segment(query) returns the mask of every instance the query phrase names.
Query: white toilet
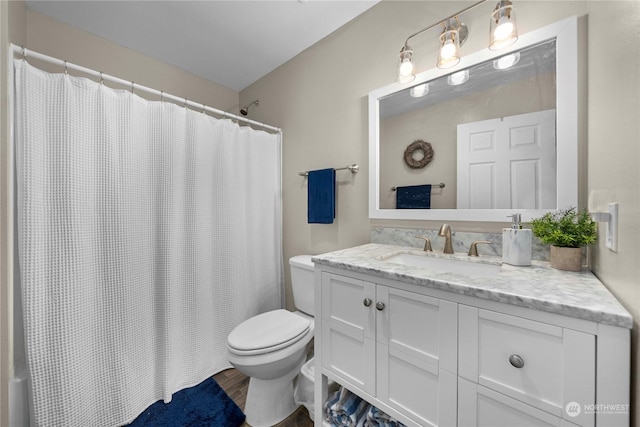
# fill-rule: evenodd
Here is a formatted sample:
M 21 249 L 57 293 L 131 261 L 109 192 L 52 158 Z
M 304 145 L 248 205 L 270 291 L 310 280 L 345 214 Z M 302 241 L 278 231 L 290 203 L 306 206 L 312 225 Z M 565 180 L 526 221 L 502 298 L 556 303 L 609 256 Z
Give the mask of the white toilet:
M 298 311 L 294 312 L 280 309 L 260 314 L 249 319 L 240 324 L 228 336 L 228 360 L 235 368 L 250 378 L 245 408 L 246 420 L 252 427 L 272 426 L 289 416 L 297 407 L 294 402 L 293 393 L 293 382 L 300 371 L 312 342 L 314 327 L 314 265 L 309 254 L 293 257 L 289 260 L 294 300 L 294 304 Z

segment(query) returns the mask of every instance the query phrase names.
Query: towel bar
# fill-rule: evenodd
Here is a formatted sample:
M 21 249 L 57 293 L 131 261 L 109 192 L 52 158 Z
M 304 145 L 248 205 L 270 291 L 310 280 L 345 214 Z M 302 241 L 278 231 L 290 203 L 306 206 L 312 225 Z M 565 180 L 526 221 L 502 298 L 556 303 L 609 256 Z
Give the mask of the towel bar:
M 353 164 L 341 168 L 337 168 L 334 170 L 343 170 L 347 169 L 353 174 L 357 174 L 359 171 L 359 165 L 357 164 Z M 301 176 L 308 176 L 309 171 L 305 171 L 303 172 L 299 172 L 300 177 Z
M 443 188 L 445 187 L 445 183 L 442 183 L 438 184 L 431 184 L 433 189 L 433 187 Z M 391 187 L 391 191 L 396 191 L 397 187 L 395 186 L 393 187 Z

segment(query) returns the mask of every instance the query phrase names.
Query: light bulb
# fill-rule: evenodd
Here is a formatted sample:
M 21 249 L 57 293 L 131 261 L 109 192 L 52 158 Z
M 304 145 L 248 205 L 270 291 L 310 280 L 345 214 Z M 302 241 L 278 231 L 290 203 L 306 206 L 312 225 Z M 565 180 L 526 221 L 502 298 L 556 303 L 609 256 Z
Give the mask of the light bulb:
M 502 41 L 508 38 L 513 33 L 513 29 L 514 27 L 512 23 L 508 21 L 502 23 L 498 25 L 494 31 L 494 39 L 497 41 Z
M 413 97 L 422 97 L 428 94 L 429 90 L 429 87 L 427 83 L 424 83 L 411 88 L 410 91 L 410 95 Z
M 406 60 L 401 63 L 400 68 L 400 74 L 404 76 L 411 74 L 413 70 L 413 65 L 411 61 L 410 60 Z
M 463 70 L 452 74 L 448 76 L 447 81 L 449 85 L 459 85 L 465 83 L 469 78 L 469 70 Z
M 405 44 L 405 45 L 400 52 L 399 59 L 398 69 L 397 74 L 397 81 L 400 83 L 407 83 L 412 81 L 415 79 L 414 70 L 414 65 L 412 61 L 413 52 L 409 46 Z
M 520 54 L 521 53 L 517 52 L 512 54 L 506 55 L 497 59 L 493 61 L 493 65 L 494 69 L 502 70 L 507 69 L 513 66 L 519 62 L 520 58 Z
M 458 30 L 445 30 L 440 36 L 440 48 L 438 52 L 437 67 L 440 68 L 449 68 L 458 64 L 460 60 Z
M 489 49 L 494 50 L 498 50 L 506 47 L 514 43 L 518 38 L 515 11 L 510 0 L 501 0 L 496 6 L 491 16 Z
M 444 59 L 448 59 L 454 56 L 456 51 L 456 47 L 452 41 L 448 40 L 442 47 L 441 50 L 441 58 Z

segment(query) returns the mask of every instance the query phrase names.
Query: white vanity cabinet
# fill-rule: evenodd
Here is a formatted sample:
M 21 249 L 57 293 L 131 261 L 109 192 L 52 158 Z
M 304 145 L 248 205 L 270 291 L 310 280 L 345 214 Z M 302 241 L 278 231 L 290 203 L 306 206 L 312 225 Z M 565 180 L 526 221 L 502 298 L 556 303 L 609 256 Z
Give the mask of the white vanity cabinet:
M 457 304 L 417 293 L 373 283 L 365 280 L 327 272 L 321 274 L 321 328 L 322 332 L 321 361 L 323 370 L 340 383 L 382 409 L 391 412 L 389 408 L 398 412 L 405 422 L 403 415 L 414 421 L 418 425 L 455 425 L 457 413 L 456 391 L 457 387 Z
M 333 380 L 408 426 L 548 426 L 621 427 L 629 425 L 630 357 L 630 315 L 591 274 L 562 273 L 546 267 L 508 268 L 489 278 L 464 279 L 462 275 L 434 275 L 376 261 L 402 249 L 391 246 L 370 244 L 318 257 L 315 268 L 316 327 L 315 344 L 316 366 L 315 403 L 315 424 L 322 425 L 323 405 L 328 395 L 327 380 Z
M 375 299 L 375 284 L 365 281 L 344 276 L 322 273 L 322 307 L 321 312 L 322 330 L 322 340 L 323 344 L 320 349 L 322 354 L 322 366 L 350 384 L 374 397 L 376 388 L 375 368 L 376 338 L 376 312 L 373 306 Z

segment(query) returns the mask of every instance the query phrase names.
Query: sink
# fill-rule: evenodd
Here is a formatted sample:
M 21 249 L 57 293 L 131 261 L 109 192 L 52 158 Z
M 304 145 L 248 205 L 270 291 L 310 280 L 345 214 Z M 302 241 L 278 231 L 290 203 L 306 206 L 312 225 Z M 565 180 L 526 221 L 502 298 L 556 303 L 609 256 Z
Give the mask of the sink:
M 488 264 L 484 263 L 467 261 L 457 258 L 445 258 L 414 254 L 410 253 L 400 253 L 382 259 L 383 261 L 396 264 L 428 269 L 438 272 L 459 273 L 472 276 L 492 277 L 501 271 L 501 265 Z

